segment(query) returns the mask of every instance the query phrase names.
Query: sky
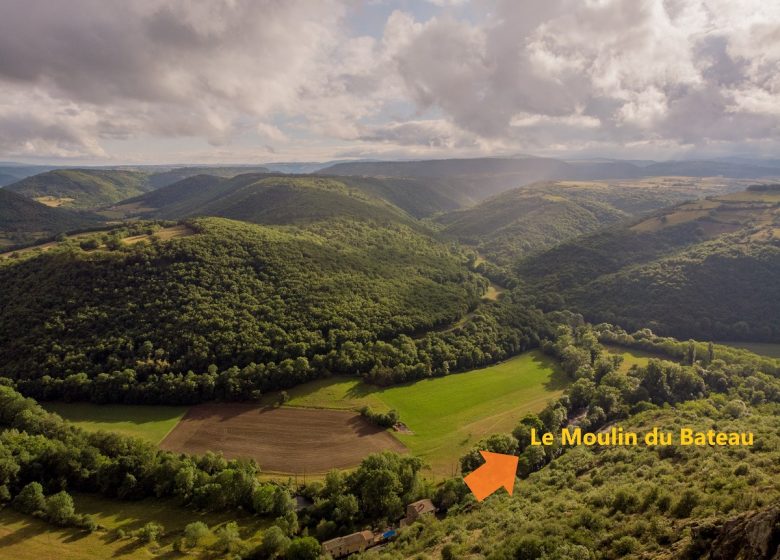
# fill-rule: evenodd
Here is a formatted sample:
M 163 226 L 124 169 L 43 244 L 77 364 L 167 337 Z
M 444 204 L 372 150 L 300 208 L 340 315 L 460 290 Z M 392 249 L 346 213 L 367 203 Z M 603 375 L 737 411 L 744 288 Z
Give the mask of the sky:
M 252 163 L 366 158 L 397 159 L 515 155 L 665 159 L 724 156 L 777 157 L 780 144 L 780 2 L 763 0 L 265 0 L 0 0 L 0 160 L 81 164 L 156 163 Z

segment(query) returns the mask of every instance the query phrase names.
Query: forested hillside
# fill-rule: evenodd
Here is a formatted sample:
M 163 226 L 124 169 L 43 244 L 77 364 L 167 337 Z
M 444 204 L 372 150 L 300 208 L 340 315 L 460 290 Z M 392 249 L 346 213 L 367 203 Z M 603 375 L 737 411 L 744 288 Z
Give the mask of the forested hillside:
M 51 208 L 5 189 L 0 189 L 0 249 L 4 246 L 31 242 L 38 238 L 46 237 L 75 228 L 84 227 L 97 223 L 97 217 L 57 208 Z
M 268 169 L 262 166 L 218 167 L 211 166 L 209 167 L 178 167 L 164 171 L 154 171 L 149 176 L 148 182 L 154 188 L 160 188 L 197 175 L 205 174 L 217 177 L 230 178 L 241 174 L 254 173 L 269 173 Z
M 488 199 L 473 207 L 442 215 L 437 220 L 446 226 L 444 231 L 465 243 L 476 246 L 485 257 L 500 265 L 507 265 L 522 257 L 618 222 L 690 199 L 726 192 L 733 187 L 726 181 L 702 181 L 661 178 L 645 181 L 605 182 L 568 182 L 538 183 L 515 189 Z
M 572 306 L 594 320 L 613 322 L 629 328 L 649 327 L 659 332 L 684 337 L 772 341 L 780 339 L 780 324 L 777 320 L 780 300 L 776 279 L 780 273 L 780 197 L 774 189 L 763 187 L 720 197 L 684 204 L 633 224 L 619 227 L 574 240 L 520 263 L 516 272 L 534 289 L 543 305 L 549 307 Z
M 1 301 L 0 358 L 5 373 L 18 377 L 60 376 L 135 368 L 145 373 L 204 372 L 212 363 L 219 367 L 279 364 L 268 375 L 289 376 L 288 384 L 334 360 L 360 359 L 360 346 L 454 322 L 477 304 L 487 281 L 467 270 L 463 255 L 403 225 L 381 226 L 375 222 L 336 220 L 312 225 L 306 230 L 269 228 L 216 219 L 204 219 L 190 223 L 198 234 L 172 241 L 106 250 L 63 249 L 0 267 Z M 368 372 L 370 365 L 333 365 L 337 369 Z
M 602 179 L 626 179 L 640 177 L 644 175 L 637 167 L 625 162 L 567 162 L 551 158 L 527 157 L 512 158 L 493 158 L 459 159 L 388 162 L 364 162 L 342 163 L 320 170 L 324 174 L 392 178 L 413 178 L 440 182 L 447 185 L 448 190 L 464 200 L 474 203 L 507 190 L 539 181 L 559 179 L 579 180 Z
M 197 175 L 139 197 L 124 201 L 112 210 L 143 216 L 170 219 L 178 219 L 191 216 L 215 216 L 265 224 L 279 224 L 311 221 L 343 216 L 413 223 L 412 217 L 422 217 L 433 213 L 458 207 L 459 202 L 421 181 L 299 175 L 244 174 L 231 178 Z
M 39 200 L 53 205 L 76 208 L 95 208 L 135 196 L 150 190 L 146 174 L 141 172 L 114 170 L 84 169 L 60 169 L 28 177 L 5 188 L 29 198 Z

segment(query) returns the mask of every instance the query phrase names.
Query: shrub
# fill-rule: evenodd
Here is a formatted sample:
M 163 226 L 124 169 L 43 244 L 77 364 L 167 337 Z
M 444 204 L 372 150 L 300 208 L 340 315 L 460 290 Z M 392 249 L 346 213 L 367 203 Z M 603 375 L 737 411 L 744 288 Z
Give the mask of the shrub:
M 684 518 L 689 517 L 694 508 L 697 506 L 700 500 L 698 493 L 689 489 L 684 491 L 679 500 L 674 505 L 671 510 L 672 515 L 678 518 Z
M 46 502 L 41 484 L 37 482 L 31 482 L 22 488 L 22 489 L 13 501 L 13 506 L 18 510 L 24 513 L 33 514 L 45 511 L 46 506 Z
M 211 533 L 208 526 L 205 523 L 197 521 L 199 522 L 194 522 L 187 525 L 184 530 L 184 544 L 190 548 L 198 546 L 201 540 Z
M 321 547 L 318 541 L 311 537 L 303 537 L 301 538 L 297 538 L 292 541 L 287 551 L 286 558 L 289 560 L 318 560 L 320 557 Z
M 133 533 L 135 537 L 144 543 L 150 544 L 156 542 L 159 537 L 164 533 L 164 527 L 157 523 L 153 522 L 149 522 Z
M 365 406 L 360 409 L 360 414 L 371 422 L 381 427 L 390 428 L 394 426 L 400 419 L 398 412 L 395 410 L 391 410 L 386 413 L 376 412 L 369 407 Z
M 623 557 L 634 552 L 639 546 L 639 542 L 636 538 L 629 536 L 625 536 L 613 542 L 612 549 L 618 557 Z
M 217 538 L 216 549 L 224 553 L 235 553 L 243 549 L 245 545 L 240 536 L 237 524 L 234 522 L 229 522 L 216 531 Z
M 96 238 L 91 238 L 80 241 L 79 245 L 82 250 L 88 251 L 93 250 L 98 248 L 100 244 Z
M 290 545 L 290 540 L 278 526 L 271 526 L 263 535 L 262 542 L 253 552 L 253 557 L 262 558 L 272 558 L 285 554 Z
M 619 511 L 625 513 L 631 513 L 637 508 L 639 501 L 636 495 L 631 491 L 622 487 L 616 492 L 612 504 L 613 511 Z
M 47 517 L 52 523 L 63 526 L 72 523 L 74 519 L 75 509 L 72 497 L 66 491 L 62 491 L 49 497 L 46 501 L 46 511 Z

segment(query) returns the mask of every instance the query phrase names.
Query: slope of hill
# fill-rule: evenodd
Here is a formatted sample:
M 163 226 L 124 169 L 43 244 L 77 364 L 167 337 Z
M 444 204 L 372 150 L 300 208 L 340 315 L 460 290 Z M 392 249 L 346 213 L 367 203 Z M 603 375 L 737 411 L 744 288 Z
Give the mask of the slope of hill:
M 19 178 L 13 175 L 4 172 L 0 170 L 0 187 L 11 184 L 19 180 Z
M 230 178 L 241 174 L 254 173 L 270 173 L 268 168 L 260 166 L 240 166 L 236 167 L 178 167 L 165 171 L 161 171 L 150 174 L 148 181 L 150 186 L 154 188 L 160 188 L 197 175 L 209 175 L 217 177 Z
M 682 337 L 768 341 L 780 340 L 780 295 L 777 279 L 780 275 L 780 190 L 764 187 L 688 203 L 666 210 L 631 225 L 618 227 L 571 241 L 521 262 L 517 268 L 518 274 L 532 287 L 547 306 L 569 306 L 577 309 L 593 320 L 617 323 L 630 329 L 647 326 L 656 331 Z
M 145 173 L 118 170 L 76 169 L 60 169 L 39 174 L 19 181 L 4 188 L 30 198 L 50 204 L 76 208 L 95 208 L 141 194 L 151 189 Z
M 600 182 L 575 182 L 569 181 L 537 183 L 509 191 L 488 199 L 473 207 L 438 216 L 437 220 L 446 226 L 444 232 L 466 243 L 477 246 L 478 250 L 490 260 L 502 266 L 533 252 L 543 250 L 586 233 L 591 233 L 602 227 L 687 200 L 728 191 L 733 186 L 727 181 L 681 181 L 676 178 L 659 178 L 651 180 Z
M 5 373 L 20 377 L 90 373 L 135 368 L 140 377 L 168 372 L 205 371 L 212 364 L 222 367 L 262 364 L 263 372 L 252 373 L 252 382 L 271 386 L 298 383 L 323 370 L 367 371 L 367 352 L 362 345 L 451 323 L 476 305 L 488 282 L 467 270 L 464 257 L 450 247 L 397 222 L 382 225 L 370 220 L 333 219 L 303 228 L 287 226 L 276 228 L 210 218 L 191 222 L 197 234 L 165 242 L 141 243 L 113 250 L 53 250 L 36 257 L 0 265 L 0 359 Z M 387 344 L 388 356 L 407 351 Z
M 42 237 L 46 237 L 69 230 L 87 226 L 95 223 L 96 217 L 56 208 L 51 208 L 22 196 L 6 189 L 0 189 L 0 247 L 30 242 Z
M 246 174 L 227 179 L 205 175 L 192 177 L 150 193 L 125 201 L 110 210 L 114 212 L 169 219 L 177 219 L 194 216 L 216 216 L 263 224 L 280 224 L 306 222 L 335 217 L 353 217 L 395 221 L 412 222 L 411 214 L 418 215 L 442 208 L 452 207 L 456 203 L 415 182 L 309 176 Z
M 27 177 L 55 169 L 54 167 L 48 166 L 31 165 L 6 162 L 0 162 L 0 186 L 9 185 Z
M 324 174 L 355 176 L 396 177 L 435 179 L 445 179 L 452 191 L 475 202 L 510 189 L 540 181 L 559 180 L 589 181 L 594 180 L 623 180 L 663 176 L 750 178 L 779 176 L 780 172 L 777 166 L 759 162 L 700 161 L 664 162 L 634 162 L 615 160 L 594 160 L 566 161 L 550 158 L 519 157 L 515 158 L 484 158 L 383 162 L 353 162 L 336 164 L 319 171 Z

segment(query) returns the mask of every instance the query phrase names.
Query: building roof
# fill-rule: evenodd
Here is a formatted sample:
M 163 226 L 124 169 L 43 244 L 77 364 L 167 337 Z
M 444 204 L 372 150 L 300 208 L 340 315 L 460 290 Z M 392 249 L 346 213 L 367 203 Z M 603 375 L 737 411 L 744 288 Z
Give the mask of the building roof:
M 328 550 L 339 547 L 345 547 L 357 545 L 368 545 L 372 540 L 374 536 L 372 532 L 367 530 L 332 539 L 324 542 L 321 544 Z
M 407 506 L 407 512 L 411 507 L 418 515 L 421 514 L 437 511 L 434 505 L 430 499 L 423 499 L 415 502 L 411 503 Z

